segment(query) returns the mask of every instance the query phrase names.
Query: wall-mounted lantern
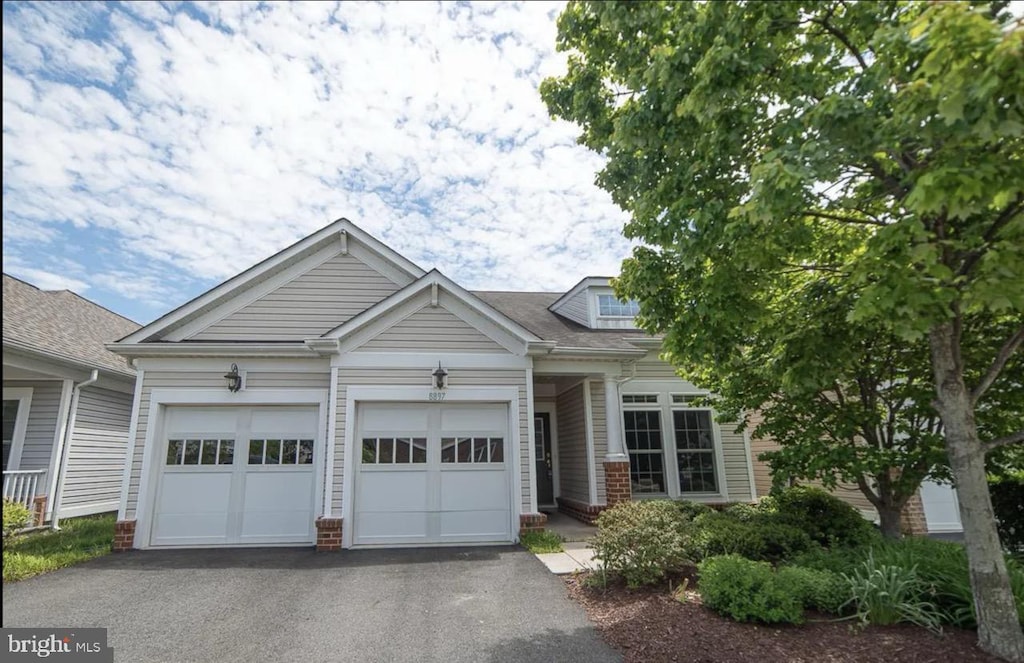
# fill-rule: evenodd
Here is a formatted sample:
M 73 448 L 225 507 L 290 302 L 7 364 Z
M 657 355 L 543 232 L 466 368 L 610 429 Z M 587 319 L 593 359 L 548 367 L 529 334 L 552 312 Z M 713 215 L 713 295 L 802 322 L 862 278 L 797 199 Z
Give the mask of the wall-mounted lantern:
M 446 379 L 449 373 L 443 369 L 439 361 L 438 367 L 432 374 L 434 378 L 434 384 L 437 389 L 444 389 L 446 385 Z
M 224 377 L 226 380 L 228 389 L 232 392 L 238 392 L 241 388 L 242 378 L 238 370 L 237 364 L 232 363 L 229 373 L 225 374 Z

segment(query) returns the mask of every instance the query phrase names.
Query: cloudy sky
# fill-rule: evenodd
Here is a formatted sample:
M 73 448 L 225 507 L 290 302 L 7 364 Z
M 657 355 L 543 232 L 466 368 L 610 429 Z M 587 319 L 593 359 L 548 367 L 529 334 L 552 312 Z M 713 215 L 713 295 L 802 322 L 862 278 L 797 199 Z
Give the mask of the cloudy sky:
M 584 275 L 615 273 L 629 246 L 619 233 L 625 217 L 592 182 L 601 160 L 575 143 L 575 126 L 550 120 L 536 90 L 542 78 L 562 72 L 565 58 L 554 52 L 555 20 L 562 3 L 258 3 L 3 3 L 3 270 L 45 288 L 68 288 L 140 322 L 147 322 L 339 217 L 347 217 L 426 269 L 435 267 L 470 289 L 565 290 Z

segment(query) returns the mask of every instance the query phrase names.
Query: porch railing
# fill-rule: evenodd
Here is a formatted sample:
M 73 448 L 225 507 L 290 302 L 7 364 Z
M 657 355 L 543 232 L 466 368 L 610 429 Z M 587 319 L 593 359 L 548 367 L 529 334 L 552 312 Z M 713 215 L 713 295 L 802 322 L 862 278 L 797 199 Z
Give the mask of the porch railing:
M 38 470 L 21 470 L 3 471 L 3 478 L 2 495 L 4 499 L 22 503 L 29 509 L 33 508 L 34 498 L 41 493 L 40 489 L 46 490 L 41 478 L 47 473 L 46 468 Z

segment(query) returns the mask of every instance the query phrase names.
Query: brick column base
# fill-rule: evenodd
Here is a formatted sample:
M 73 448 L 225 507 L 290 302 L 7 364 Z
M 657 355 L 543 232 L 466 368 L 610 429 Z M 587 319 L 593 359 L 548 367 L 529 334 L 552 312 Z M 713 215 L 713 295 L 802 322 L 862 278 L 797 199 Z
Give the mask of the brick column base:
M 43 526 L 45 522 L 46 509 L 47 505 L 47 497 L 44 495 L 36 495 L 33 500 L 33 525 L 37 527 Z
M 900 523 L 901 531 L 905 536 L 920 536 L 927 535 L 928 531 L 927 522 L 919 492 L 917 492 L 905 504 L 901 513 Z
M 520 536 L 524 533 L 530 531 L 544 531 L 547 521 L 547 515 L 543 513 L 529 513 L 520 515 Z
M 113 552 L 125 552 L 134 549 L 134 542 L 136 527 L 136 520 L 125 520 L 115 522 L 115 532 L 113 544 Z
M 603 505 L 591 505 L 568 498 L 558 497 L 556 500 L 559 508 L 559 512 L 569 516 L 586 524 L 594 524 L 601 511 L 607 508 Z
M 627 502 L 631 500 L 630 466 L 628 461 L 604 461 L 607 507 L 611 507 L 621 502 Z
M 332 551 L 337 551 L 341 550 L 342 528 L 342 518 L 330 518 L 320 517 L 315 522 L 317 532 L 316 549 L 319 552 Z

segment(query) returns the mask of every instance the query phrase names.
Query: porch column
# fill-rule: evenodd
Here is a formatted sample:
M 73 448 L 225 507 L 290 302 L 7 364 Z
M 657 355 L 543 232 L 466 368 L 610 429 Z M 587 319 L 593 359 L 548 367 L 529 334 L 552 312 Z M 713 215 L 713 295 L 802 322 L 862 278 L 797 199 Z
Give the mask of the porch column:
M 605 399 L 607 450 L 604 460 L 607 505 L 611 507 L 620 502 L 631 500 L 629 457 L 625 448 L 622 436 L 621 404 L 618 383 L 615 378 L 606 376 L 604 381 L 605 391 Z

